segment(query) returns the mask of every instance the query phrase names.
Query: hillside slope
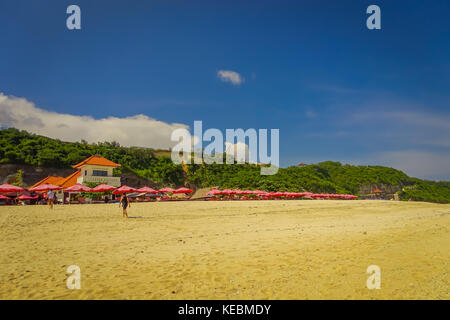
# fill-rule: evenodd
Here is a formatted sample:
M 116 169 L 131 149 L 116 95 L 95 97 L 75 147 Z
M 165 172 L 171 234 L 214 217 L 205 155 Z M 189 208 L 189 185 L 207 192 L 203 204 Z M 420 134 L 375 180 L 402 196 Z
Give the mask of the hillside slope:
M 196 188 L 217 186 L 223 188 L 258 189 L 270 191 L 301 191 L 306 190 L 312 192 L 366 194 L 378 188 L 389 193 L 399 192 L 400 199 L 450 203 L 450 182 L 433 182 L 410 177 L 399 170 L 381 166 L 352 166 L 330 161 L 299 167 L 280 168 L 277 174 L 272 176 L 260 176 L 260 167 L 248 164 L 220 165 L 194 164 L 183 167 L 172 162 L 165 152 L 139 147 L 124 147 L 114 142 L 100 142 L 92 145 L 82 141 L 73 143 L 36 135 L 12 128 L 0 130 L 0 164 L 11 164 L 64 169 L 94 154 L 99 154 L 123 166 L 116 173 L 131 172 L 144 179 L 163 185 L 180 186 L 184 185 Z

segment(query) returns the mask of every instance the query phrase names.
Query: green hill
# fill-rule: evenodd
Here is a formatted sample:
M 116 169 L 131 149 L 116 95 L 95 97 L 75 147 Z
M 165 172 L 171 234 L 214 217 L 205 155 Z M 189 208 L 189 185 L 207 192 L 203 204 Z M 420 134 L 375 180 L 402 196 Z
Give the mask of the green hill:
M 306 190 L 312 192 L 364 194 L 369 193 L 371 188 L 376 186 L 390 193 L 399 191 L 399 195 L 402 200 L 412 200 L 450 203 L 450 182 L 433 182 L 410 177 L 401 171 L 391 168 L 379 166 L 354 166 L 328 161 L 300 167 L 281 168 L 276 175 L 268 176 L 260 176 L 260 167 L 248 164 L 222 165 L 193 164 L 183 167 L 172 162 L 167 151 L 136 147 L 124 147 L 115 142 L 102 142 L 90 145 L 86 141 L 72 143 L 33 134 L 12 128 L 0 130 L 0 163 L 24 164 L 43 167 L 67 168 L 94 154 L 99 154 L 122 165 L 118 172 L 129 170 L 141 177 L 168 185 L 176 186 L 187 185 L 198 188 L 216 186 L 223 188 L 258 189 L 269 191 L 301 191 Z

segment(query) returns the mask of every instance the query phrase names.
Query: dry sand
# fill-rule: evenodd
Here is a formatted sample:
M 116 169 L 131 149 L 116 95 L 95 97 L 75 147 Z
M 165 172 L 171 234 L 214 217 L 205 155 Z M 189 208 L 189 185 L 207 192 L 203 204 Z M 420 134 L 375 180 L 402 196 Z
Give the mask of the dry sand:
M 123 219 L 117 204 L 55 206 L 53 212 L 44 206 L 0 207 L 0 299 L 449 299 L 450 217 L 450 205 L 409 202 L 377 201 L 255 201 L 135 203 L 129 210 L 130 219 Z M 69 290 L 66 286 L 66 270 L 69 265 L 78 265 L 81 269 L 81 290 Z M 368 275 L 365 271 L 369 265 L 378 265 L 381 269 L 381 290 L 370 290 L 365 286 Z

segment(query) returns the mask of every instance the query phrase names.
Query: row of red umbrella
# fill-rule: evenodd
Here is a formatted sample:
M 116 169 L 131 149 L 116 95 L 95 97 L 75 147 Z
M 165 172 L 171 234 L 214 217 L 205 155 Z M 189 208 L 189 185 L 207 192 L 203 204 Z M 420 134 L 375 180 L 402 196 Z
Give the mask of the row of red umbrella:
M 105 184 L 101 184 L 93 188 L 90 188 L 84 185 L 80 184 L 76 184 L 68 188 L 64 189 L 65 192 L 100 192 L 113 191 L 112 194 L 133 193 L 150 193 L 154 194 L 161 193 L 173 193 L 177 194 L 186 193 L 192 193 L 194 190 L 183 187 L 177 189 L 173 189 L 168 187 L 157 190 L 155 190 L 147 186 L 138 189 L 134 188 L 124 185 L 118 188 Z M 0 193 L 18 193 L 26 191 L 27 189 L 20 187 L 15 186 L 8 184 L 2 184 L 0 187 Z M 28 189 L 29 191 L 40 192 L 45 192 L 51 190 L 62 190 L 62 187 L 51 184 L 43 184 L 36 187 Z
M 134 193 L 149 193 L 153 194 L 162 193 L 171 193 L 175 194 L 188 193 L 192 193 L 194 190 L 183 187 L 176 189 L 174 189 L 167 187 L 157 190 L 151 188 L 147 186 L 137 189 L 124 185 L 118 188 L 105 184 L 100 184 L 93 189 L 81 184 L 77 184 L 63 190 L 66 192 L 101 192 L 112 191 L 113 194 Z M 253 195 L 269 197 L 299 197 L 308 196 L 314 198 L 357 198 L 353 195 L 343 194 L 315 194 L 308 192 L 283 192 L 279 191 L 275 192 L 269 192 L 258 190 L 252 190 L 226 189 L 222 190 L 214 189 L 207 194 L 212 196 L 219 195 Z M 26 189 L 8 184 L 0 185 L 0 193 L 19 193 L 27 190 Z M 51 190 L 61 190 L 61 187 L 51 184 L 43 184 L 28 190 L 30 191 L 39 192 L 43 192 Z M 24 200 L 35 199 L 36 198 L 23 195 Z M 0 199 L 4 199 L 5 197 L 1 195 Z
M 207 195 L 213 196 L 220 195 L 253 195 L 267 197 L 300 197 L 307 196 L 315 198 L 357 198 L 353 195 L 343 194 L 315 194 L 308 192 L 283 192 L 279 191 L 275 192 L 269 192 L 258 190 L 244 190 L 234 189 L 236 190 L 226 189 L 222 190 L 216 189 L 212 189 Z

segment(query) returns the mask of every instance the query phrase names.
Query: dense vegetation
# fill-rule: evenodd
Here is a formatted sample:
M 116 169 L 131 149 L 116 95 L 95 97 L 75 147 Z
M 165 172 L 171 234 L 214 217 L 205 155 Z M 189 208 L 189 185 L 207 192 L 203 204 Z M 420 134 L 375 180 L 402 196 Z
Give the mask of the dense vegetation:
M 187 185 L 194 187 L 202 187 L 215 186 L 222 188 L 258 189 L 270 191 L 282 190 L 299 191 L 307 190 L 311 192 L 338 193 L 349 193 L 358 194 L 362 185 L 393 186 L 398 186 L 403 189 L 399 194 L 403 200 L 414 200 L 450 203 L 450 182 L 432 182 L 409 177 L 401 171 L 391 168 L 379 166 L 362 166 L 342 165 L 338 162 L 329 161 L 300 167 L 281 168 L 276 175 L 268 176 L 260 176 L 260 166 L 245 164 L 228 165 L 204 164 L 175 165 L 167 155 L 159 156 L 153 149 L 133 147 L 124 147 L 114 142 L 105 142 L 93 144 L 82 142 L 69 143 L 32 134 L 25 131 L 10 128 L 0 130 L 0 163 L 8 163 L 25 164 L 37 166 L 65 168 L 77 163 L 94 154 L 99 154 L 122 165 L 118 172 L 126 170 L 134 172 L 138 176 L 166 185 L 176 186 Z

